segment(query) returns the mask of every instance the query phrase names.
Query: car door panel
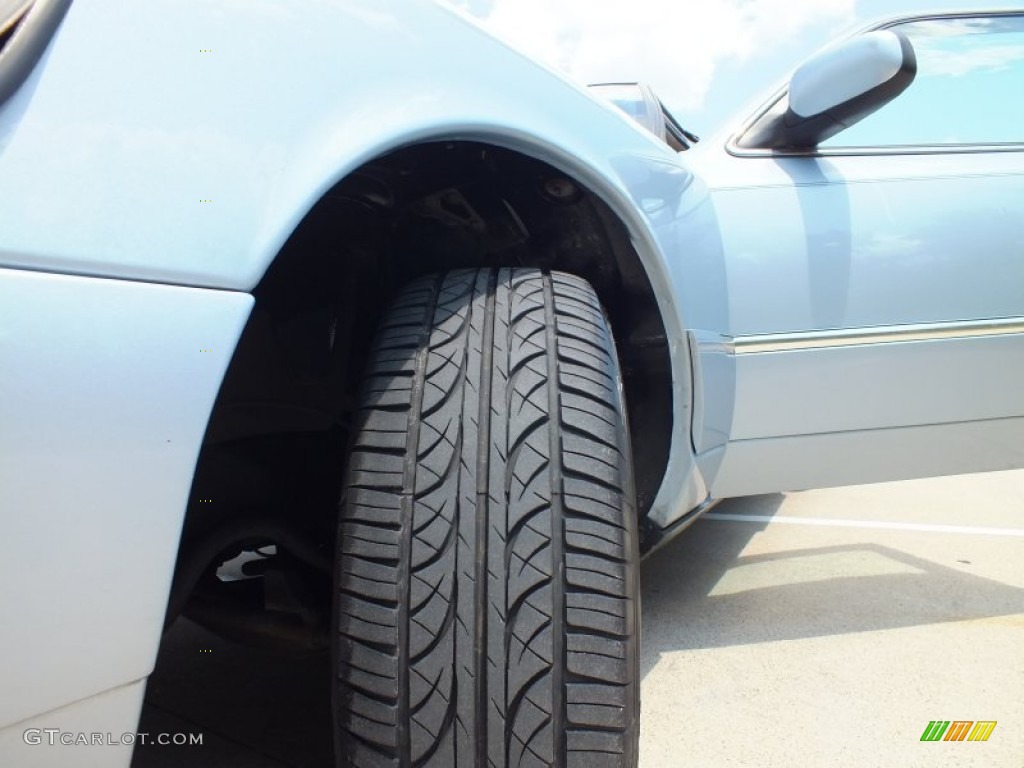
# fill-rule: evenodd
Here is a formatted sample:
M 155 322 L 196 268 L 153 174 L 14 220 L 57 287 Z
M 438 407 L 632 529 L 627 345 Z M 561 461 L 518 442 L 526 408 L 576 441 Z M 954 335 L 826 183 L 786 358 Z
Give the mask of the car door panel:
M 1024 442 L 1024 243 L 1024 152 L 992 151 L 797 157 L 723 156 L 713 163 L 713 199 L 728 287 L 727 327 L 696 331 L 695 368 L 701 376 L 694 437 L 714 497 L 1024 466 L 1024 456 L 1006 447 Z M 975 446 L 969 453 L 959 448 L 965 441 Z
M 719 223 L 729 285 L 729 336 L 1024 316 L 1024 199 L 1024 151 L 933 155 L 765 158 L 724 156 L 714 167 L 714 204 Z
M 870 344 L 859 346 L 758 353 L 737 355 L 737 390 L 732 439 L 737 440 L 952 423 L 1024 416 L 1024 321 L 1020 322 L 1020 333 L 979 338 L 957 338 Z
M 960 423 L 733 441 L 699 457 L 701 469 L 715 473 L 710 495 L 718 498 L 847 485 L 976 472 L 1024 468 L 1024 417 Z

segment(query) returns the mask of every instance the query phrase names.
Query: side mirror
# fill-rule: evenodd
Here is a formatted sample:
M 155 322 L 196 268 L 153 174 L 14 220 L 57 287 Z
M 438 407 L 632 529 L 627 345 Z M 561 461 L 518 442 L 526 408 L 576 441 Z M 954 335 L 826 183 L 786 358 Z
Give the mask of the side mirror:
M 912 83 L 917 71 L 916 55 L 910 42 L 903 34 L 889 30 L 880 30 L 856 37 L 821 51 L 798 68 L 790 80 L 788 95 L 755 122 L 737 143 L 745 148 L 796 149 L 812 148 L 871 114 L 898 96 Z

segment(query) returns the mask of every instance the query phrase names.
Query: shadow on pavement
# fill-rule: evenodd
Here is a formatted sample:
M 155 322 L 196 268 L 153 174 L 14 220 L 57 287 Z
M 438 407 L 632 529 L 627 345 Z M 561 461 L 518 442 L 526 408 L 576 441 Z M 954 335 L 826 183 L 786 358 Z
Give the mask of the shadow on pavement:
M 1024 613 L 1024 590 L 922 559 L 895 548 L 871 542 L 794 549 L 760 555 L 741 555 L 755 535 L 765 530 L 766 523 L 724 523 L 707 520 L 697 522 L 680 537 L 642 563 L 643 633 L 642 676 L 646 677 L 663 653 L 881 630 Z M 784 497 L 774 495 L 722 502 L 714 511 L 740 514 L 773 515 Z

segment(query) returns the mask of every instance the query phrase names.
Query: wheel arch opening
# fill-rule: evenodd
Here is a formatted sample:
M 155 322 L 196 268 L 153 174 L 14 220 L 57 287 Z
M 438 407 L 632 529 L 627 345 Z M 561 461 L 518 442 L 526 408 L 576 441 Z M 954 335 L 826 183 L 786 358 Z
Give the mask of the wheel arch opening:
M 212 412 L 191 495 L 169 615 L 184 607 L 197 584 L 210 579 L 210 553 L 217 548 L 216 560 L 236 552 L 222 540 L 247 533 L 253 546 L 287 535 L 312 569 L 333 544 L 337 506 L 350 426 L 375 329 L 393 297 L 405 284 L 424 274 L 461 267 L 520 266 L 566 271 L 592 283 L 609 317 L 620 359 L 635 468 L 638 514 L 645 516 L 661 485 L 667 466 L 672 432 L 673 388 L 667 333 L 649 277 L 624 223 L 601 197 L 571 175 L 521 152 L 479 141 L 430 140 L 388 151 L 348 173 L 317 200 L 284 244 L 253 292 L 256 300 Z M 232 615 L 229 629 L 236 637 L 246 634 L 247 618 Z M 224 620 L 225 611 L 209 611 L 208 623 Z M 295 634 L 282 628 L 277 639 L 285 642 Z

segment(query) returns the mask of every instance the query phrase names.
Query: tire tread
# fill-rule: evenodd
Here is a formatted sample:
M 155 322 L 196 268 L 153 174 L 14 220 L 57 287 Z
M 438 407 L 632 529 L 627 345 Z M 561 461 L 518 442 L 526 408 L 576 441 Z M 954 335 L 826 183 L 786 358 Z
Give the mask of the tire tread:
M 639 706 L 636 525 L 629 450 L 614 344 L 601 306 L 589 283 L 575 276 L 525 268 L 459 270 L 414 281 L 396 299 L 374 342 L 356 429 L 339 524 L 334 692 L 338 764 L 356 766 L 617 766 L 636 766 Z

